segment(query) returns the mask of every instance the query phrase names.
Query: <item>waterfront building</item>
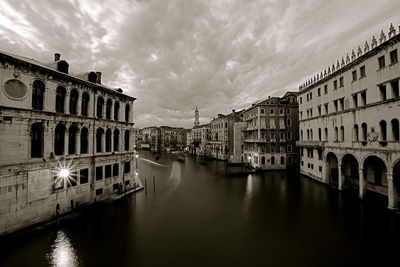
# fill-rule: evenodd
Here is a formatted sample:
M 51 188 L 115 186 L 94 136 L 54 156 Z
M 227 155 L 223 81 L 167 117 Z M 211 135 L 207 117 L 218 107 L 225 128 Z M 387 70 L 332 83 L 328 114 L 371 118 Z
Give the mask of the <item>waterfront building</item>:
M 133 105 L 135 98 L 122 93 L 122 89 L 115 89 L 103 85 L 100 72 L 88 72 L 78 75 L 70 74 L 68 61 L 62 60 L 60 54 L 56 54 L 53 62 L 47 64 L 23 57 L 1 52 L 0 57 L 0 235 L 14 231 L 33 224 L 49 220 L 80 206 L 86 205 L 106 198 L 114 194 L 118 194 L 135 186 L 135 177 L 133 172 L 134 154 L 131 139 L 133 124 Z
M 211 135 L 211 139 L 209 143 L 210 150 L 212 158 L 223 160 L 228 160 L 233 154 L 233 129 L 234 123 L 241 120 L 242 111 L 238 112 L 232 109 L 232 113 L 228 114 L 229 115 L 218 114 L 218 117 L 213 119 L 210 125 Z
M 242 164 L 246 162 L 244 158 L 244 149 L 245 135 L 245 131 L 247 127 L 247 122 L 241 121 L 239 121 L 234 123 L 233 130 L 233 152 L 230 156 L 228 160 L 229 163 L 236 164 Z
M 153 126 L 149 126 L 151 127 L 146 127 L 142 129 L 142 139 L 141 148 L 144 149 L 148 149 L 154 151 L 158 151 L 161 147 L 161 131 L 159 127 Z
M 211 136 L 210 123 L 200 125 L 193 127 L 191 131 L 192 133 L 192 142 L 194 153 L 195 155 L 202 156 L 210 156 L 209 145 L 210 138 Z
M 357 190 L 360 198 L 364 197 L 366 193 L 371 191 L 388 196 L 388 207 L 394 209 L 398 207 L 398 193 L 400 189 L 400 144 L 399 125 L 400 103 L 399 81 L 400 75 L 399 53 L 400 49 L 400 34 L 396 33 L 396 29 L 391 25 L 387 35 L 382 30 L 378 38 L 373 37 L 371 42 L 365 42 L 364 47 L 359 47 L 348 55 L 335 63 L 300 86 L 298 98 L 300 119 L 300 139 L 297 144 L 301 147 L 301 173 L 322 182 L 335 185 L 339 189 L 352 188 Z
M 143 136 L 142 135 L 142 130 L 138 128 L 134 128 L 132 132 L 133 132 L 133 145 L 134 149 L 139 149 L 141 146 Z
M 284 169 L 298 165 L 299 157 L 299 153 L 295 143 L 298 138 L 298 113 L 297 92 L 288 92 L 282 97 L 271 97 L 257 102 L 243 112 L 243 121 L 247 123 L 244 139 L 244 159 L 247 164 L 253 168 L 265 170 L 271 170 Z
M 161 140 L 160 144 L 160 148 L 163 150 L 171 151 L 172 150 L 178 150 L 182 149 L 185 145 L 186 141 L 186 133 L 184 128 L 167 126 L 161 126 L 160 129 Z

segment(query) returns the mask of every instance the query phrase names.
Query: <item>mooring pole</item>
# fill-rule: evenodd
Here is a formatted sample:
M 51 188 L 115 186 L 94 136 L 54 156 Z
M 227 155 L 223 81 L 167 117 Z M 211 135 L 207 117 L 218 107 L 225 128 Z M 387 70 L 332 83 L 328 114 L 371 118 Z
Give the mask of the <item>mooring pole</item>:
M 145 178 L 145 193 L 147 196 L 147 178 Z
M 155 193 L 156 189 L 155 186 L 156 188 L 155 180 L 155 176 L 153 176 L 153 180 L 154 190 Z

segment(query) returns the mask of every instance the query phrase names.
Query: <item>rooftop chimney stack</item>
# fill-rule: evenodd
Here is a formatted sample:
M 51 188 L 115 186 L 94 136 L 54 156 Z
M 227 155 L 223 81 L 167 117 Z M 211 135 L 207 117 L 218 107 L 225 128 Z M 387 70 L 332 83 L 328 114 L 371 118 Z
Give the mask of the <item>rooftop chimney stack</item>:
M 56 62 L 60 60 L 61 54 L 59 53 L 55 53 L 54 55 L 54 59 Z
M 96 72 L 96 77 L 97 75 L 96 79 L 96 83 L 101 84 L 101 77 L 102 73 L 100 72 Z

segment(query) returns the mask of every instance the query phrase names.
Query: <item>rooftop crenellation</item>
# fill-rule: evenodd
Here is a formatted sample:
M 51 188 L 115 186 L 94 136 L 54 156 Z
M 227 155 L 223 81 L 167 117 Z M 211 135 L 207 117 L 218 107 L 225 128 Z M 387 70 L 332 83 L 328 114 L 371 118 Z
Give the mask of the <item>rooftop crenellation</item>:
M 377 39 L 374 34 L 372 38 L 370 45 L 366 40 L 364 46 L 363 50 L 359 44 L 356 50 L 352 49 L 351 54 L 347 53 L 346 58 L 342 57 L 340 61 L 336 59 L 336 64 L 334 63 L 319 73 L 315 74 L 300 85 L 299 86 L 299 90 L 302 90 L 310 86 L 332 74 L 340 70 L 353 62 L 373 49 L 379 46 L 388 40 L 392 39 L 394 37 L 398 34 L 400 34 L 400 25 L 399 28 L 399 33 L 397 33 L 395 28 L 391 22 L 387 36 L 382 29 L 379 38 L 379 44 Z

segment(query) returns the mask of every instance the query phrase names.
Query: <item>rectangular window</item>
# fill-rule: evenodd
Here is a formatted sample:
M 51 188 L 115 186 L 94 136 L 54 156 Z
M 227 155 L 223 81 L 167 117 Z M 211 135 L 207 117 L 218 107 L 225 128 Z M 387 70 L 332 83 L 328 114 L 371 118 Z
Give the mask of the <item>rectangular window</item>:
M 385 56 L 382 56 L 378 58 L 378 62 L 379 66 L 380 69 L 385 67 Z
M 334 90 L 337 89 L 337 80 L 333 81 L 333 84 Z
M 291 109 L 289 107 L 287 110 L 287 115 L 291 115 Z
M 280 109 L 280 115 L 283 115 L 284 114 L 284 110 L 282 109 Z
M 380 100 L 382 101 L 387 99 L 386 89 L 386 85 L 382 85 L 378 86 L 379 88 L 380 96 Z
M 361 93 L 361 105 L 364 106 L 367 104 L 367 100 L 366 96 L 367 98 L 366 91 L 365 91 Z
M 334 106 L 334 112 L 337 112 L 338 110 L 338 100 L 334 100 L 333 102 Z
M 292 152 L 292 147 L 293 146 L 289 145 L 287 147 L 288 152 Z
M 130 161 L 126 161 L 128 162 L 124 162 L 124 172 L 125 174 L 130 172 Z
M 345 109 L 344 104 L 344 98 L 340 98 L 342 99 L 339 99 L 340 106 L 340 110 L 344 110 Z
M 103 178 L 103 166 L 100 166 L 96 167 L 96 181 L 104 179 Z
M 365 66 L 361 66 L 363 67 L 360 67 L 360 78 L 366 77 L 366 71 Z
M 119 163 L 115 163 L 114 165 L 113 163 L 113 175 L 114 177 L 119 176 Z
M 300 104 L 302 104 L 302 97 L 300 97 L 299 100 Z
M 321 88 L 318 88 L 317 91 L 317 95 L 320 96 L 321 96 Z
M 328 108 L 329 104 L 327 102 L 325 105 L 324 103 L 325 113 L 326 114 L 328 114 L 329 113 L 329 109 Z
M 390 56 L 391 64 L 395 64 L 398 63 L 398 58 L 397 49 L 394 50 L 390 52 Z
M 399 81 L 397 80 L 395 81 L 393 81 L 389 84 L 391 84 L 392 92 L 392 96 L 395 98 L 399 97 Z
M 99 188 L 97 189 L 96 190 L 96 196 L 103 194 L 103 188 Z
M 110 178 L 112 175 L 112 165 L 106 165 L 105 168 L 105 178 Z
M 321 116 L 321 105 L 319 105 L 317 106 L 318 110 L 318 115 Z
M 327 94 L 328 92 L 328 85 L 324 85 L 324 94 Z
M 352 77 L 353 81 L 356 81 L 357 79 L 357 72 L 355 69 L 352 73 Z
M 344 87 L 344 79 L 345 78 L 341 77 L 339 79 L 339 87 Z
M 358 94 L 355 94 L 352 96 L 353 100 L 353 104 L 355 108 L 358 107 Z
M 291 125 L 291 120 L 289 117 L 287 120 L 287 126 L 290 127 Z
M 265 112 L 265 110 L 263 109 L 261 109 L 261 114 L 264 114 Z
M 274 109 L 271 108 L 270 113 L 270 114 L 274 114 Z
M 311 101 L 312 99 L 312 93 L 311 91 L 309 95 L 311 95 L 309 97 Z
M 293 133 L 289 132 L 287 134 L 288 138 L 287 136 L 288 140 L 290 140 L 292 139 L 292 134 Z
M 81 169 L 80 172 L 80 184 L 84 184 L 88 183 L 89 179 L 89 169 Z

